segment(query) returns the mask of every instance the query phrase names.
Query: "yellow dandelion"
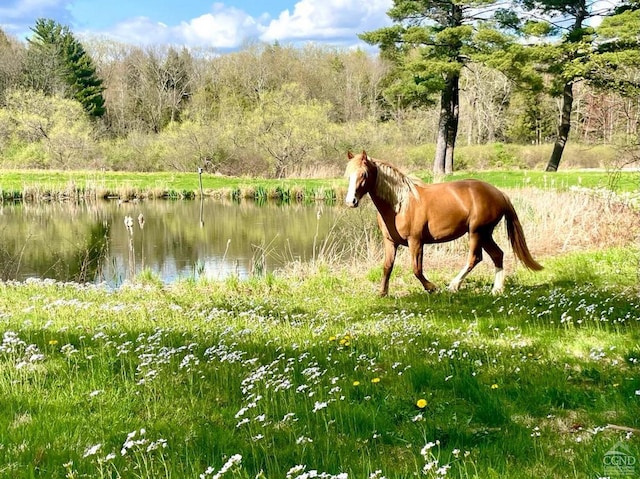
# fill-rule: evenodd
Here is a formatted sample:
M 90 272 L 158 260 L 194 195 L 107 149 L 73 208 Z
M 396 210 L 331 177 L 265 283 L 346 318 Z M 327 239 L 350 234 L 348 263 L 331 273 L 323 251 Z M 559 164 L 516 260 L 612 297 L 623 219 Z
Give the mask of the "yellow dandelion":
M 498 389 L 499 387 L 499 385 L 494 383 L 494 384 L 491 385 L 491 389 Z
M 382 380 L 378 377 L 376 377 L 372 379 L 371 382 L 375 384 L 376 383 L 378 383 Z
M 357 381 L 357 380 L 353 382 L 353 386 L 357 386 L 356 387 L 360 385 L 360 381 Z
M 329 341 L 332 342 L 336 340 L 336 336 L 331 336 L 330 338 L 329 336 Z
M 52 340 L 49 340 L 48 344 L 53 346 L 54 345 L 58 344 L 58 341 L 54 339 L 50 339 Z
M 427 405 L 427 400 L 422 398 L 416 402 L 416 406 L 421 409 L 425 408 Z

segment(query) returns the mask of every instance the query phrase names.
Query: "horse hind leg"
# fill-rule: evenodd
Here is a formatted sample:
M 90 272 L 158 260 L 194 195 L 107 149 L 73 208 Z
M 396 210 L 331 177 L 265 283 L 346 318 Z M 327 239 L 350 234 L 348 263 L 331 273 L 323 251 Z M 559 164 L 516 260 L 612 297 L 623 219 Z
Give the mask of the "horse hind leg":
M 504 289 L 504 282 L 505 276 L 503 266 L 503 262 L 504 254 L 502 250 L 495 242 L 490 235 L 483 243 L 482 247 L 492 259 L 495 267 L 495 276 L 492 291 L 494 295 L 501 293 Z
M 469 233 L 469 253 L 467 261 L 464 267 L 460 271 L 456 277 L 452 279 L 448 287 L 450 291 L 454 292 L 458 291 L 459 287 L 466 276 L 474 269 L 476 265 L 482 261 L 482 254 L 481 239 L 479 233 Z

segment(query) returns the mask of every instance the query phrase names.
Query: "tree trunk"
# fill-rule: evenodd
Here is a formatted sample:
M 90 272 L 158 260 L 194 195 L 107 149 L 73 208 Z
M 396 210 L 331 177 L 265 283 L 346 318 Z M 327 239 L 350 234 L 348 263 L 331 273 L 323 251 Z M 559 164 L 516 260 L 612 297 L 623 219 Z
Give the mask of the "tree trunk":
M 453 74 L 448 76 L 443 90 L 441 94 L 440 111 L 435 157 L 433 170 L 435 179 L 445 174 L 449 174 L 453 172 L 453 156 L 454 152 L 459 120 L 459 74 Z
M 570 80 L 565 83 L 563 91 L 563 99 L 561 121 L 558 130 L 558 135 L 550 158 L 546 168 L 546 172 L 553 172 L 557 171 L 569 134 L 571 123 L 571 116 L 573 101 L 573 80 Z M 585 0 L 577 0 L 574 6 L 574 23 L 569 33 L 570 37 L 578 35 L 582 40 L 584 34 L 582 31 L 582 23 L 588 16 L 588 12 Z M 578 53 L 574 52 L 569 60 L 573 60 Z
M 447 132 L 446 109 L 444 108 L 445 102 L 444 98 L 445 94 L 444 89 L 441 95 L 441 102 L 438 126 L 438 131 L 436 145 L 435 156 L 433 168 L 434 180 L 437 180 L 445 175 L 445 163 L 447 144 Z
M 449 100 L 448 107 L 449 113 L 448 118 L 447 137 L 447 141 L 445 159 L 445 174 L 451 174 L 454 170 L 454 156 L 455 144 L 457 136 L 459 120 L 459 74 L 453 74 L 447 83 L 446 88 L 449 92 Z
M 553 172 L 557 171 L 569 134 L 571 123 L 571 115 L 573 100 L 573 82 L 567 82 L 564 87 L 561 120 L 558 130 L 557 138 L 550 158 L 546 168 L 546 172 Z

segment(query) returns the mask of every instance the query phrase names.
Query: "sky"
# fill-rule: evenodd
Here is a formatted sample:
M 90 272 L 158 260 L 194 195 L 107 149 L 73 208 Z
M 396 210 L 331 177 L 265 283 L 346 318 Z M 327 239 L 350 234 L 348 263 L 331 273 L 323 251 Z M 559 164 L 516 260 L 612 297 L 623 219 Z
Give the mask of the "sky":
M 228 0 L 222 1 L 200 0 L 0 0 L 0 27 L 5 33 L 22 40 L 29 36 L 37 18 L 48 18 L 68 27 L 76 37 L 91 36 L 105 37 L 125 43 L 139 45 L 173 45 L 191 47 L 210 47 L 221 51 L 237 49 L 250 42 L 260 42 L 302 45 L 306 43 L 326 44 L 342 48 L 366 47 L 357 37 L 358 33 L 376 29 L 392 24 L 386 13 L 392 4 L 392 0 Z

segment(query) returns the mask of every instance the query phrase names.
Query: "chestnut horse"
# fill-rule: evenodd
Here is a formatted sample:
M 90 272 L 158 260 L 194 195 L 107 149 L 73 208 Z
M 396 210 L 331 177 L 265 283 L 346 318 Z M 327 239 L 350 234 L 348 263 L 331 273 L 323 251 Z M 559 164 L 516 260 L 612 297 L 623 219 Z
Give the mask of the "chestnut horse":
M 350 179 L 345 201 L 348 207 L 357 207 L 361 198 L 368 193 L 378 211 L 378 224 L 383 235 L 384 247 L 383 275 L 380 292 L 381 296 L 387 296 L 390 277 L 399 245 L 407 246 L 410 252 L 414 274 L 428 292 L 435 290 L 436 286 L 423 276 L 423 245 L 451 241 L 469 233 L 469 253 L 467 263 L 447 287 L 452 291 L 457 291 L 462 281 L 482 259 L 482 249 L 490 256 L 495 266 L 495 276 L 492 293 L 499 293 L 504 289 L 503 252 L 493 239 L 492 234 L 497 224 L 505 217 L 508 237 L 518 259 L 530 270 L 541 270 L 542 266 L 534 260 L 527 246 L 522 227 L 510 199 L 502 192 L 490 184 L 477 180 L 464 180 L 433 184 L 427 184 L 407 176 L 391 164 L 370 158 L 364 152 L 354 156 L 350 151 L 345 175 Z

